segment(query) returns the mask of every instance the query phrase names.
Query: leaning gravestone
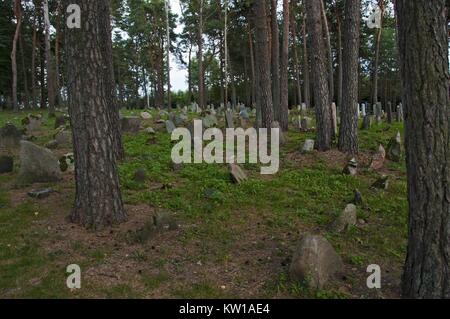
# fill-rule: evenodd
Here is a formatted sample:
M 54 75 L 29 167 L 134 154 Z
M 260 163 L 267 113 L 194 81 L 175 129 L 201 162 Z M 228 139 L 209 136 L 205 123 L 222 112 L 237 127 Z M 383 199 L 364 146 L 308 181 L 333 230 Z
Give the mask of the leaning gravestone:
M 71 144 L 72 142 L 72 134 L 71 132 L 66 130 L 63 128 L 61 129 L 59 129 L 57 133 L 54 135 L 54 139 L 57 143 L 59 145 Z
M 383 146 L 380 143 L 378 151 L 373 157 L 370 166 L 369 170 L 379 170 L 383 168 L 385 161 L 386 156 L 386 152 Z
M 27 141 L 21 141 L 20 162 L 19 181 L 26 184 L 37 183 L 55 182 L 61 180 L 61 172 L 57 158 L 50 150 L 41 147 Z
M 20 142 L 22 138 L 22 134 L 13 124 L 9 123 L 7 123 L 4 127 L 0 128 L 0 149 L 14 149 L 19 147 L 20 146 Z
M 60 115 L 55 118 L 55 122 L 54 129 L 58 129 L 60 127 L 65 126 L 67 121 L 65 116 L 64 115 Z
M 345 209 L 339 216 L 331 225 L 331 229 L 335 232 L 342 232 L 348 228 L 356 225 L 357 219 L 357 207 L 353 204 L 348 204 Z
M 306 284 L 309 288 L 316 289 L 322 289 L 338 272 L 342 271 L 344 266 L 341 258 L 336 252 L 328 241 L 324 237 L 320 236 L 307 235 L 302 240 L 296 249 L 293 258 L 289 271 L 291 279 Z
M 121 120 L 121 126 L 122 132 L 129 133 L 135 133 L 139 132 L 141 125 L 141 119 L 138 117 L 123 117 Z
M 306 116 L 302 118 L 301 125 L 302 129 L 306 131 L 310 129 L 311 129 L 311 127 L 312 119 L 308 117 L 306 117 Z
M 366 115 L 363 119 L 362 125 L 361 129 L 364 130 L 369 130 L 371 128 L 373 120 L 373 117 L 369 115 Z
M 331 110 L 332 120 L 333 128 L 335 136 L 339 135 L 338 134 L 338 129 L 337 112 L 337 107 L 335 103 L 333 102 L 331 106 Z
M 402 149 L 402 145 L 401 136 L 400 132 L 398 132 L 395 137 L 392 138 L 389 143 L 387 151 L 387 158 L 392 161 L 397 162 L 401 161 Z
M 170 120 L 169 120 L 165 122 L 166 128 L 167 133 L 172 134 L 174 130 L 175 132 L 176 127 L 174 123 Z
M 231 111 L 226 111 L 225 114 L 226 120 L 226 124 L 227 128 L 234 128 L 234 123 L 233 112 Z

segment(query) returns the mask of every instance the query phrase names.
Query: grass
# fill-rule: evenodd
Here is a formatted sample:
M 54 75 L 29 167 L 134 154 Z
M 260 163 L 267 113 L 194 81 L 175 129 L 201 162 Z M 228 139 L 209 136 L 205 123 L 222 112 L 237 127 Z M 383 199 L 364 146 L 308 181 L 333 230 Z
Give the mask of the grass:
M 322 291 L 312 291 L 289 281 L 286 266 L 276 265 L 266 257 L 278 260 L 289 258 L 298 239 L 306 232 L 320 232 L 332 243 L 348 267 L 357 269 L 363 275 L 348 274 L 349 280 L 356 286 L 365 286 L 364 268 L 373 263 L 380 264 L 394 273 L 401 270 L 406 248 L 406 219 L 407 211 L 405 169 L 404 163 L 388 163 L 387 167 L 394 176 L 388 191 L 376 191 L 369 188 L 378 175 L 365 171 L 356 177 L 342 176 L 341 169 L 320 156 L 306 154 L 311 160 L 301 167 L 287 156 L 298 151 L 306 138 L 315 138 L 313 133 L 288 133 L 288 143 L 281 151 L 283 160 L 280 172 L 269 178 L 260 177 L 258 165 L 243 165 L 251 177 L 241 185 L 232 185 L 226 165 L 213 165 L 201 164 L 185 165 L 177 172 L 172 171 L 170 154 L 172 143 L 169 136 L 163 132 L 157 132 L 153 143 L 147 143 L 149 136 L 143 133 L 124 136 L 126 159 L 119 167 L 124 203 L 134 206 L 146 204 L 158 210 L 173 212 L 185 227 L 166 244 L 150 236 L 147 242 L 119 242 L 119 248 L 112 246 L 98 247 L 81 239 L 74 239 L 67 250 L 47 251 L 44 243 L 66 239 L 62 233 L 55 237 L 40 224 L 58 214 L 67 214 L 73 198 L 73 185 L 52 185 L 62 192 L 68 192 L 66 200 L 55 208 L 51 205 L 42 208 L 37 200 L 27 199 L 17 203 L 12 202 L 12 192 L 21 192 L 21 188 L 14 189 L 15 174 L 0 176 L 0 296 L 27 298 L 99 297 L 112 298 L 168 297 L 191 298 L 257 297 L 334 298 L 359 297 L 354 288 L 341 291 L 338 286 Z M 106 285 L 100 280 L 86 283 L 80 292 L 71 292 L 65 286 L 65 266 L 74 255 L 79 256 L 82 269 L 95 269 L 109 264 L 124 248 L 132 250 L 127 260 L 134 268 L 120 271 L 123 279 Z M 369 220 L 364 228 L 353 228 L 342 234 L 330 233 L 326 227 L 350 201 L 356 188 L 363 194 L 367 206 L 358 208 L 358 218 Z M 400 123 L 375 125 L 368 131 L 359 132 L 361 151 L 375 151 L 381 142 L 384 146 L 397 131 L 404 132 Z M 53 121 L 45 120 L 46 124 L 34 142 L 42 145 L 52 138 Z M 9 121 L 19 125 L 21 117 L 11 113 L 1 113 L 0 126 Z M 144 167 L 148 178 L 146 183 L 133 182 L 134 171 Z M 264 285 L 254 286 L 249 283 L 248 276 L 264 281 Z M 156 183 L 175 185 L 173 187 L 149 190 Z M 223 272 L 231 266 L 236 267 L 234 276 Z M 200 269 L 196 275 L 191 273 L 191 264 Z M 257 277 L 258 271 L 268 276 L 263 279 Z M 138 275 L 130 275 L 137 269 L 142 270 Z M 191 250 L 179 253 L 177 248 Z M 245 292 L 241 287 L 251 287 Z

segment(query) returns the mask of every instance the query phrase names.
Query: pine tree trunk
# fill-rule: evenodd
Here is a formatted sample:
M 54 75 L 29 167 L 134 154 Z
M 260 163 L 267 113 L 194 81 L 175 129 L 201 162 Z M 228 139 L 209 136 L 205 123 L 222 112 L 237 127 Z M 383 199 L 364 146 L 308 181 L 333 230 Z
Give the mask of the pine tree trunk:
M 281 56 L 280 88 L 280 94 L 281 92 L 280 101 L 280 125 L 282 130 L 288 131 L 288 126 L 289 100 L 289 96 L 288 87 L 289 89 L 288 76 L 289 51 L 290 13 L 289 0 L 283 0 L 283 36 Z
M 307 108 L 311 108 L 311 98 L 310 91 L 311 93 L 310 80 L 310 69 L 309 62 L 308 47 L 306 33 L 306 27 L 307 29 L 306 20 L 306 15 L 304 15 L 302 30 L 303 52 L 303 67 L 304 89 L 304 97 Z
M 333 58 L 332 51 L 331 40 L 328 23 L 328 19 L 326 13 L 326 9 L 324 4 L 324 0 L 319 0 L 321 7 L 321 12 L 323 24 L 323 32 L 325 40 L 326 47 L 327 53 L 328 78 L 329 84 L 329 90 L 330 98 L 329 96 L 330 108 L 332 103 L 334 100 L 334 77 Z
M 29 109 L 30 105 L 29 100 L 28 79 L 27 70 L 25 63 L 25 58 L 23 42 L 23 37 L 19 35 L 19 47 L 21 55 L 21 65 L 23 77 L 24 99 L 24 104 L 26 109 Z
M 337 91 L 338 89 L 337 96 L 337 104 L 340 109 L 342 105 L 343 85 L 343 65 L 342 38 L 341 17 L 340 13 L 337 9 L 336 17 L 337 23 L 337 38 L 338 64 L 338 79 Z
M 331 104 L 329 101 L 329 78 L 328 78 L 326 50 L 323 38 L 323 34 L 321 12 L 321 1 L 313 0 L 306 0 L 306 12 L 308 12 L 307 22 L 309 31 L 310 49 L 310 54 L 312 63 L 313 87 L 315 107 L 317 132 L 316 148 L 320 151 L 326 151 L 330 149 L 332 136 Z
M 203 51 L 203 5 L 204 1 L 200 0 L 199 16 L 198 31 L 198 51 L 197 55 L 198 65 L 198 79 L 199 101 L 199 105 L 201 109 L 205 109 L 205 95 L 204 74 Z
M 14 0 L 14 14 L 16 18 L 17 22 L 14 36 L 12 49 L 11 54 L 12 78 L 13 76 L 12 83 L 12 98 L 13 108 L 14 112 L 18 112 L 19 108 L 17 94 L 17 58 L 16 60 L 17 54 L 17 46 L 20 34 L 22 22 L 21 1 L 19 0 Z
M 115 120 L 111 115 L 113 110 L 118 113 L 116 109 L 111 107 L 114 102 L 114 83 L 112 65 L 110 16 L 109 0 L 65 0 L 66 6 L 72 3 L 79 5 L 83 14 L 82 29 L 66 29 L 66 42 L 67 66 L 69 70 L 68 89 L 69 97 L 68 104 L 74 143 L 76 192 L 74 208 L 70 217 L 71 221 L 92 229 L 98 229 L 118 223 L 123 222 L 126 218 L 121 196 L 115 150 Z
M 32 101 L 32 105 L 33 109 L 37 109 L 37 102 L 36 81 L 36 58 L 37 36 L 36 25 L 37 17 L 36 19 L 37 11 L 36 9 L 35 14 L 33 21 L 32 47 L 31 66 L 31 83 Z
M 450 83 L 448 54 L 447 11 L 445 0 L 397 0 L 399 46 L 404 93 L 403 100 L 405 109 L 406 151 L 408 183 L 409 217 L 409 231 L 408 252 L 404 271 L 402 292 L 404 298 L 450 298 L 450 120 L 449 87 Z
M 52 55 L 50 43 L 50 28 L 49 11 L 48 0 L 43 0 L 43 11 L 45 31 L 45 55 L 47 75 L 47 82 L 48 104 L 48 108 L 49 116 L 54 116 L 55 112 L 55 80 L 53 56 Z
M 280 106 L 280 67 L 280 48 L 279 29 L 277 16 L 277 12 L 278 0 L 271 0 L 271 59 L 272 81 L 272 86 L 274 117 L 275 121 L 280 122 L 280 117 L 281 113 Z
M 358 105 L 359 61 L 360 32 L 361 8 L 361 0 L 346 0 L 345 7 L 344 34 L 343 62 L 343 99 L 341 107 L 341 124 L 339 138 L 339 151 L 355 155 L 358 151 L 358 113 L 357 109 Z
M 257 76 L 257 104 L 259 104 L 261 109 L 261 127 L 269 129 L 272 127 L 273 117 L 272 91 L 270 71 L 271 67 L 270 65 L 269 34 L 267 19 L 267 5 L 264 1 L 254 0 L 252 7 L 254 16 L 255 34 L 255 51 L 260 53 L 255 55 L 255 65 Z
M 381 40 L 383 28 L 382 25 L 381 25 L 377 32 L 375 43 L 375 58 L 373 72 L 373 104 L 374 108 L 375 106 L 379 101 L 378 94 L 379 94 L 378 89 L 378 74 L 380 55 Z M 380 8 L 382 13 L 382 17 L 383 17 L 384 11 L 384 0 L 378 0 L 378 5 Z M 380 22 L 382 23 L 383 18 Z

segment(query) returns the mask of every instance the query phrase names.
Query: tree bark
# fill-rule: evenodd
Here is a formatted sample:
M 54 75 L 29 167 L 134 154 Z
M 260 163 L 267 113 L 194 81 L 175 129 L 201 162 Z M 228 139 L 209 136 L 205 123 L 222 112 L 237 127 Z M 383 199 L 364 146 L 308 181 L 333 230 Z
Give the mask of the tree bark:
M 306 27 L 307 29 L 306 21 L 307 19 L 305 14 L 304 16 L 302 28 L 303 54 L 303 69 L 304 91 L 304 97 L 307 108 L 311 108 L 311 97 L 310 76 L 310 69 L 309 62 L 308 47 L 306 33 Z
M 327 60 L 323 38 L 321 6 L 321 1 L 313 0 L 306 0 L 306 10 L 308 13 L 307 23 L 309 32 L 310 48 L 310 54 L 312 62 L 313 87 L 315 107 L 317 132 L 316 148 L 320 151 L 326 151 L 331 148 L 332 132 L 331 107 L 329 100 L 329 82 L 327 68 Z
M 56 99 L 55 90 L 55 76 L 53 56 L 52 55 L 50 41 L 50 28 L 49 11 L 48 0 L 43 0 L 43 10 L 45 34 L 45 55 L 47 75 L 47 83 L 48 105 L 48 110 L 49 116 L 54 116 L 55 112 L 55 97 Z
M 254 0 L 252 7 L 254 16 L 255 36 L 255 51 L 260 53 L 255 55 L 255 64 L 257 76 L 257 104 L 259 104 L 261 108 L 261 127 L 269 129 L 272 127 L 273 117 L 272 91 L 270 71 L 271 67 L 270 65 L 269 48 L 269 35 L 267 19 L 267 6 L 265 2 L 266 1 Z
M 199 100 L 199 105 L 201 109 L 205 109 L 205 95 L 204 74 L 203 51 L 203 7 L 204 1 L 200 0 L 199 16 L 198 33 L 197 38 L 198 36 L 198 51 L 197 55 L 198 65 L 198 80 Z
M 375 42 L 375 58 L 373 72 L 373 106 L 377 105 L 378 101 L 379 101 L 378 96 L 378 78 L 379 60 L 381 43 L 381 39 L 383 28 L 382 24 L 383 22 L 383 18 L 382 18 L 380 28 L 378 29 Z M 382 17 L 384 13 L 384 0 L 378 0 L 378 5 L 380 8 L 382 13 Z
M 334 100 L 334 78 L 333 57 L 332 52 L 331 39 L 329 30 L 328 19 L 326 14 L 326 10 L 324 0 L 319 0 L 321 7 L 321 12 L 323 24 L 323 32 L 326 46 L 327 54 L 328 76 L 329 86 L 328 84 L 329 89 L 329 93 L 330 97 L 329 96 L 330 108 L 332 103 Z
M 289 0 L 283 0 L 283 36 L 281 56 L 280 88 L 280 117 L 279 115 L 281 129 L 288 132 L 288 127 L 289 99 L 289 90 L 288 92 L 289 85 L 288 81 L 289 53 L 289 43 L 290 21 L 290 11 Z
M 281 112 L 280 107 L 280 84 L 280 48 L 279 29 L 277 16 L 277 12 L 278 0 L 271 0 L 271 59 L 272 81 L 273 106 L 274 112 L 274 119 L 280 123 L 280 116 Z
M 37 101 L 36 82 L 36 57 L 37 37 L 36 22 L 37 20 L 36 15 L 38 14 L 38 10 L 36 8 L 33 20 L 32 48 L 31 65 L 31 83 L 32 101 L 32 105 L 33 109 L 37 109 Z
M 361 0 L 346 0 L 345 7 L 344 34 L 343 62 L 343 98 L 341 108 L 341 124 L 339 138 L 339 151 L 354 155 L 358 152 L 358 113 L 357 109 L 358 105 L 359 79 L 359 58 L 360 36 L 361 4 Z
M 408 184 L 409 218 L 409 234 L 407 260 L 404 269 L 402 290 L 404 298 L 450 298 L 450 121 L 449 87 L 450 83 L 448 53 L 447 15 L 446 0 L 430 0 L 397 0 L 399 46 L 404 93 L 403 100 L 405 109 L 406 153 Z
M 21 1 L 19 0 L 14 0 L 14 14 L 17 21 L 16 28 L 14 36 L 12 49 L 11 53 L 12 79 L 12 98 L 13 108 L 14 112 L 18 112 L 19 108 L 17 94 L 17 46 L 20 34 L 22 22 Z
M 125 221 L 126 217 L 121 196 L 115 150 L 115 119 L 111 117 L 112 111 L 119 113 L 110 105 L 114 105 L 114 84 L 112 64 L 110 14 L 109 0 L 65 0 L 66 6 L 72 3 L 79 5 L 83 14 L 83 21 L 81 29 L 66 29 L 66 44 L 67 64 L 69 72 L 68 87 L 68 101 L 74 145 L 76 192 L 74 207 L 69 219 L 73 222 L 96 230 Z

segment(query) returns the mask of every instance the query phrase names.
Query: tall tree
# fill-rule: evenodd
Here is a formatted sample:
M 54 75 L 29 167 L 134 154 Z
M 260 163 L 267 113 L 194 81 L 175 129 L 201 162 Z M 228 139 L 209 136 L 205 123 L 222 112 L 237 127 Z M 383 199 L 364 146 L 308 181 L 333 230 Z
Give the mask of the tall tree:
M 53 116 L 55 113 L 55 100 L 56 96 L 55 91 L 55 74 L 53 56 L 51 51 L 50 34 L 50 26 L 49 9 L 48 0 L 43 0 L 43 11 L 45 34 L 45 56 L 47 76 L 47 80 L 48 106 L 48 111 L 50 116 Z
M 16 20 L 16 29 L 14 35 L 13 44 L 11 54 L 12 78 L 13 76 L 12 83 L 12 96 L 13 108 L 15 112 L 18 112 L 19 108 L 17 94 L 17 49 L 18 41 L 20 36 L 22 21 L 22 17 L 21 0 L 14 0 L 14 13 Z
M 406 152 L 408 183 L 409 221 L 409 233 L 408 250 L 403 279 L 403 298 L 450 298 L 450 126 L 449 122 L 450 116 L 449 89 L 450 81 L 449 70 L 447 20 L 448 14 L 445 0 L 397 0 L 398 25 L 401 72 L 404 90 L 403 98 L 406 118 Z
M 327 56 L 328 76 L 329 86 L 328 84 L 330 97 L 329 99 L 330 103 L 334 101 L 334 77 L 333 58 L 331 42 L 331 38 L 329 28 L 328 20 L 324 0 L 319 0 L 321 7 L 321 13 L 323 25 L 322 27 L 324 39 L 325 40 Z
M 273 101 L 274 117 L 276 121 L 280 121 L 280 49 L 279 28 L 277 14 L 278 0 L 271 0 L 271 15 L 270 13 L 271 21 L 271 59 L 272 81 L 272 89 Z
M 168 85 L 167 92 L 168 105 L 169 111 L 171 108 L 171 103 L 172 105 L 171 96 L 171 85 L 170 74 L 171 70 L 170 65 L 170 49 L 171 45 L 170 30 L 170 18 L 169 20 L 170 7 L 169 0 L 165 0 L 166 20 L 166 52 L 167 58 L 166 56 L 167 62 L 167 87 Z
M 305 13 L 303 16 L 302 34 L 303 50 L 303 69 L 304 91 L 304 97 L 307 109 L 311 107 L 311 98 L 310 91 L 311 93 L 310 80 L 310 67 L 308 51 L 307 36 L 307 23 L 306 25 L 307 18 Z
M 384 5 L 384 0 L 378 0 L 378 6 L 381 12 L 381 18 L 379 27 L 377 31 L 375 42 L 375 54 L 373 70 L 373 77 L 372 92 L 373 96 L 372 101 L 373 101 L 373 105 L 376 105 L 379 101 L 378 94 L 379 96 L 378 87 L 378 82 L 379 76 L 378 74 L 379 70 L 380 52 L 382 36 L 383 29 L 383 25 Z
M 344 36 L 343 61 L 343 101 L 341 107 L 341 124 L 339 138 L 339 147 L 340 151 L 352 154 L 358 153 L 358 133 L 357 129 L 358 121 L 358 113 L 357 109 L 358 105 L 359 81 L 359 56 L 360 38 L 361 0 L 346 0 L 345 5 Z
M 74 208 L 70 216 L 71 221 L 89 228 L 98 229 L 117 223 L 123 222 L 126 218 L 121 196 L 115 150 L 116 145 L 114 128 L 115 122 L 112 113 L 119 112 L 114 106 L 114 84 L 112 62 L 111 30 L 110 21 L 110 0 L 64 0 L 66 6 L 73 4 L 79 5 L 83 14 L 83 22 L 80 29 L 66 29 L 66 48 L 68 73 L 68 104 L 74 143 L 76 192 Z
M 328 78 L 326 49 L 323 39 L 322 16 L 321 1 L 313 0 L 305 0 L 306 3 L 307 21 L 310 45 L 309 45 L 311 61 L 311 65 L 313 80 L 313 87 L 317 129 L 317 135 L 316 148 L 320 151 L 328 151 L 331 147 L 332 133 L 331 109 Z
M 280 84 L 280 114 L 279 119 L 281 128 L 285 131 L 289 130 L 288 129 L 289 97 L 288 73 L 289 63 L 289 48 L 290 16 L 290 11 L 289 0 L 283 0 L 283 37 L 281 55 L 281 61 Z
M 205 109 L 205 89 L 204 78 L 205 74 L 204 70 L 203 51 L 203 41 L 204 19 L 203 15 L 204 11 L 204 0 L 199 0 L 198 25 L 198 32 L 197 36 L 198 46 L 197 58 L 198 66 L 198 82 L 199 100 L 199 104 L 200 108 Z
M 272 127 L 273 117 L 272 91 L 270 71 L 271 67 L 270 65 L 269 48 L 269 33 L 267 19 L 267 5 L 265 1 L 253 0 L 252 6 L 255 30 L 255 51 L 258 52 L 255 56 L 255 67 L 257 75 L 257 104 L 259 104 L 261 108 L 261 122 L 262 128 L 270 129 Z

